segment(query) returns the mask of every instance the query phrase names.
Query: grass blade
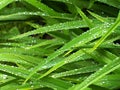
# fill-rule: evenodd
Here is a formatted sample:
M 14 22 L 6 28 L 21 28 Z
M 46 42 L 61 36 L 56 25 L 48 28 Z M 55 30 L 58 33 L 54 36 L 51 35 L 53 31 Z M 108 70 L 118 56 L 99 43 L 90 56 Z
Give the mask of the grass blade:
M 91 27 L 92 29 L 93 25 L 90 19 L 83 13 L 81 9 L 76 6 L 76 8 L 78 12 L 85 22 L 89 27 L 90 29 Z

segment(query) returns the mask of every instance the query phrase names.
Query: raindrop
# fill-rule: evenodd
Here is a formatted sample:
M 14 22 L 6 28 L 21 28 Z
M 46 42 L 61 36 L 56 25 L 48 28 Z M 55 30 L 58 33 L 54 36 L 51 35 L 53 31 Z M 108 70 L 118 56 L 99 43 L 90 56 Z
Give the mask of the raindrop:
M 30 68 L 29 71 L 33 71 L 34 69 L 35 68 Z
M 33 40 L 30 42 L 35 43 L 36 43 L 36 40 Z
M 106 13 L 102 12 L 100 13 L 104 15 Z
M 46 16 L 45 12 L 44 14 L 43 12 L 42 16 Z
M 3 79 L 7 79 L 7 75 L 3 75 Z
M 46 66 L 41 67 L 44 69 L 45 69 L 48 67 Z
M 55 75 L 50 76 L 53 78 L 55 78 Z
M 40 84 L 39 86 L 42 87 L 44 86 Z
M 8 48 L 11 50 L 12 50 L 12 48 Z
M 24 47 L 24 49 L 29 50 L 31 48 L 27 47 Z
M 13 67 L 14 69 L 14 66 L 10 66 Z
M 33 82 L 31 81 L 28 83 L 33 84 Z
M 114 44 L 119 46 L 120 44 L 120 43 L 116 43 Z
M 98 70 L 101 71 L 103 69 L 101 68 Z
M 74 69 L 74 71 L 78 71 L 78 69 Z
M 104 82 L 103 80 L 102 84 L 106 83 Z
M 35 86 L 31 85 L 31 89 L 32 88 Z
M 65 60 L 64 63 L 66 63 L 64 64 L 69 63 L 70 60 Z
M 107 65 L 104 65 L 104 67 L 107 67 Z
M 22 1 L 20 0 L 14 0 L 17 1 Z
M 30 15 L 33 15 L 32 12 L 29 12 Z
M 7 45 L 11 45 L 11 43 L 7 43 Z

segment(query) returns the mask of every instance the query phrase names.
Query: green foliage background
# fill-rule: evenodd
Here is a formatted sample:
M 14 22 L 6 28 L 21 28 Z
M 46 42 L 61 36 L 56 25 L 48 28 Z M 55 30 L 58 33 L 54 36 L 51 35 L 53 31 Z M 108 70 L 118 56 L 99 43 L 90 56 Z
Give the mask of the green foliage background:
M 120 0 L 0 0 L 0 90 L 116 90 L 120 89 L 120 12 L 119 14 L 120 6 Z

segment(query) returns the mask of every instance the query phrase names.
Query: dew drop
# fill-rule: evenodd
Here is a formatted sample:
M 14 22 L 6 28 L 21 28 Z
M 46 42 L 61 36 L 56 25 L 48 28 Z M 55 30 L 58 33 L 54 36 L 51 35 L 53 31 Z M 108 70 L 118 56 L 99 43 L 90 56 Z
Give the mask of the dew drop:
M 55 78 L 55 75 L 50 76 L 53 78 Z
M 102 84 L 106 83 L 104 82 L 103 80 Z
M 35 86 L 31 85 L 31 89 L 32 88 Z
M 42 16 L 46 16 L 45 12 L 44 14 L 43 12 Z
M 31 81 L 28 83 L 33 84 L 33 82 Z
M 3 75 L 3 79 L 7 79 L 7 75 Z

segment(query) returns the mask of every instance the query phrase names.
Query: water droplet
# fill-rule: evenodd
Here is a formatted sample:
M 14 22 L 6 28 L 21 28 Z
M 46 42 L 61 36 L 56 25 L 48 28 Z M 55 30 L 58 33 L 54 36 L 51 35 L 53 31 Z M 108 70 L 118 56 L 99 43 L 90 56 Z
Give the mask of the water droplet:
M 29 50 L 31 48 L 27 47 L 24 47 L 24 49 Z
M 65 60 L 64 62 L 65 64 L 69 63 L 70 60 Z
M 46 66 L 41 67 L 45 69 L 48 67 Z
M 45 12 L 44 14 L 43 12 L 42 16 L 46 16 Z
M 55 75 L 50 76 L 53 78 L 55 78 Z
M 106 13 L 102 12 L 100 13 L 104 15 Z
M 3 79 L 7 79 L 7 75 L 3 75 Z
M 101 68 L 98 70 L 101 71 L 103 69 Z
M 35 86 L 31 85 L 31 89 L 32 88 Z
M 33 40 L 30 42 L 35 44 L 37 41 L 35 40 Z
M 28 83 L 33 84 L 33 82 L 31 81 Z
M 74 69 L 74 71 L 78 71 L 78 69 Z
M 104 82 L 103 80 L 102 84 L 106 83 Z
M 17 1 L 22 1 L 20 0 L 14 0 Z

